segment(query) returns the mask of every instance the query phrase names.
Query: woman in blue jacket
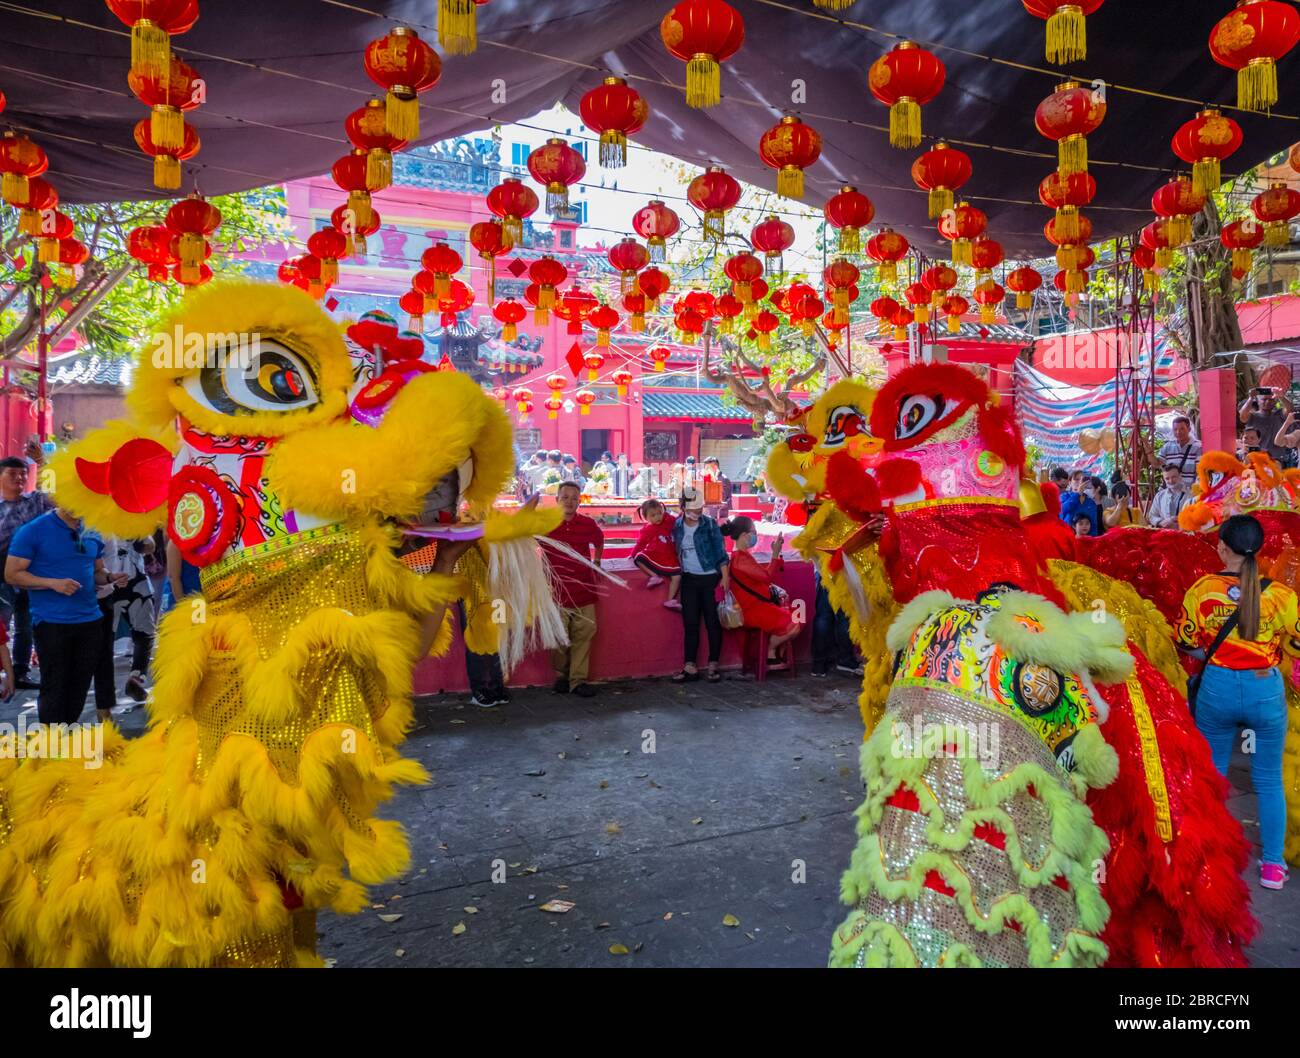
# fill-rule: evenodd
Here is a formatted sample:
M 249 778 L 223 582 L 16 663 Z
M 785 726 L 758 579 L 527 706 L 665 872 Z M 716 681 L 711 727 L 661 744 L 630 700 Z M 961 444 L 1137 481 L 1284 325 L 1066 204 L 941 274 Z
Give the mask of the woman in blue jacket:
M 1098 486 L 1105 487 L 1099 478 L 1085 476 L 1082 480 L 1079 492 L 1072 489 L 1061 494 L 1060 518 L 1072 527 L 1075 517 L 1081 513 L 1087 513 L 1092 523 L 1091 536 L 1098 536 L 1103 534 L 1102 514 Z
M 706 629 L 709 647 L 707 680 L 716 683 L 722 678 L 718 668 L 722 643 L 722 630 L 717 608 L 717 592 L 720 585 L 725 590 L 729 584 L 729 566 L 721 532 L 715 520 L 703 514 L 704 500 L 702 491 L 692 486 L 684 486 L 681 497 L 682 515 L 673 528 L 673 538 L 682 572 L 679 596 L 684 623 L 685 657 L 683 669 L 673 677 L 674 682 L 694 681 L 700 678 L 697 661 L 699 645 L 699 626 L 702 618 Z

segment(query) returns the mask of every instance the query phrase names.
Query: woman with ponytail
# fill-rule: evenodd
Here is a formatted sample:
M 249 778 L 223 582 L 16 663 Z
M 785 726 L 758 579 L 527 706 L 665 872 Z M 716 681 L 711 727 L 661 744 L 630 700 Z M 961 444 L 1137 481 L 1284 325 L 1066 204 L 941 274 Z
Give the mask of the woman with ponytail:
M 1218 549 L 1225 570 L 1202 577 L 1187 591 L 1177 633 L 1180 649 L 1207 658 L 1197 688 L 1188 687 L 1195 700 L 1195 722 L 1209 744 L 1216 769 L 1226 777 L 1237 728 L 1244 727 L 1253 733 L 1254 751 L 1248 755 L 1257 800 L 1262 849 L 1260 883 L 1263 888 L 1282 890 L 1288 875 L 1283 855 L 1286 809 L 1282 777 L 1283 744 L 1288 724 L 1280 666 L 1284 654 L 1300 654 L 1300 620 L 1295 592 L 1280 583 L 1261 580 L 1256 557 L 1264 542 L 1264 529 L 1254 517 L 1235 514 L 1220 527 Z

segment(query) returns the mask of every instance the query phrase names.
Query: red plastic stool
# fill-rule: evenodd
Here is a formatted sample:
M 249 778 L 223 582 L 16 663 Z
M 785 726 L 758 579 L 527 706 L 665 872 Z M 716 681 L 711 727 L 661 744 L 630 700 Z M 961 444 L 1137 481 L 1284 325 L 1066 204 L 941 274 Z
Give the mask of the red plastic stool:
M 742 628 L 742 672 L 748 673 L 752 672 L 757 682 L 765 682 L 769 671 L 768 650 L 770 635 L 766 631 L 753 628 Z M 795 665 L 794 640 L 786 643 L 783 648 L 787 658 L 786 667 L 774 671 L 785 673 L 789 676 L 795 676 Z M 753 662 L 751 669 L 751 655 Z

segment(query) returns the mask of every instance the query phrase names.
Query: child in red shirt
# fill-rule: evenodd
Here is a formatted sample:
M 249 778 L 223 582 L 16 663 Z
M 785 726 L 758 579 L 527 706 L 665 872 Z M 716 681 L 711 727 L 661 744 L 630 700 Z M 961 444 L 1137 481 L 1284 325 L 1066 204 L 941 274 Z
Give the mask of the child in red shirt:
M 679 589 L 681 569 L 673 539 L 675 517 L 667 513 L 662 503 L 656 499 L 648 499 L 638 509 L 638 513 L 646 523 L 643 528 L 634 546 L 632 560 L 635 565 L 647 573 L 646 588 L 653 588 L 662 583 L 665 578 L 669 578 L 668 596 L 663 605 L 671 609 L 681 609 L 680 601 L 676 597 Z

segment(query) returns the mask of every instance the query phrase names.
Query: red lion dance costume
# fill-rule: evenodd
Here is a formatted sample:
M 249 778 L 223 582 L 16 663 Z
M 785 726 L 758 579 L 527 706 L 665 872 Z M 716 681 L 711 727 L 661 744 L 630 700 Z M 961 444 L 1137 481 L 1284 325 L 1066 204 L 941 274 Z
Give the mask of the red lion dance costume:
M 1227 790 L 1186 708 L 1183 675 L 1163 612 L 1142 596 L 1138 548 L 1151 569 L 1173 558 L 1193 580 L 1213 558 L 1204 539 L 1163 530 L 1131 530 L 1101 538 L 1096 566 L 1064 559 L 1059 533 L 1021 518 L 1020 473 L 1025 454 L 1017 427 L 984 382 L 963 368 L 942 364 L 908 367 L 879 390 L 870 413 L 870 442 L 830 457 L 826 488 L 839 510 L 862 524 L 884 515 L 878 551 L 901 611 L 889 632 L 896 668 L 885 720 L 863 746 L 868 799 L 859 813 L 859 845 L 842 888 L 854 911 L 834 939 L 832 965 L 954 965 L 1242 966 L 1255 925 L 1241 878 L 1249 848 L 1224 803 Z M 944 678 L 954 685 L 945 700 L 1001 708 L 997 724 L 1016 738 L 1035 731 L 1055 757 L 1017 758 L 1034 743 L 1016 743 L 1000 777 L 968 777 L 964 802 L 929 764 L 896 766 L 879 747 L 919 695 L 931 694 L 930 717 Z M 1095 874 L 1106 907 L 1096 914 L 1078 866 L 1092 855 L 1086 822 L 1076 819 L 1071 796 L 1081 798 L 1110 845 Z M 1095 745 L 1097 720 L 1105 743 L 1118 758 L 1117 774 Z M 1036 782 L 998 791 L 1030 767 L 1041 769 Z M 1044 865 L 1034 872 L 1033 834 L 1043 835 Z M 1054 886 L 1074 899 L 1053 904 L 1042 895 Z M 870 543 L 860 532 L 844 546 L 854 550 Z

